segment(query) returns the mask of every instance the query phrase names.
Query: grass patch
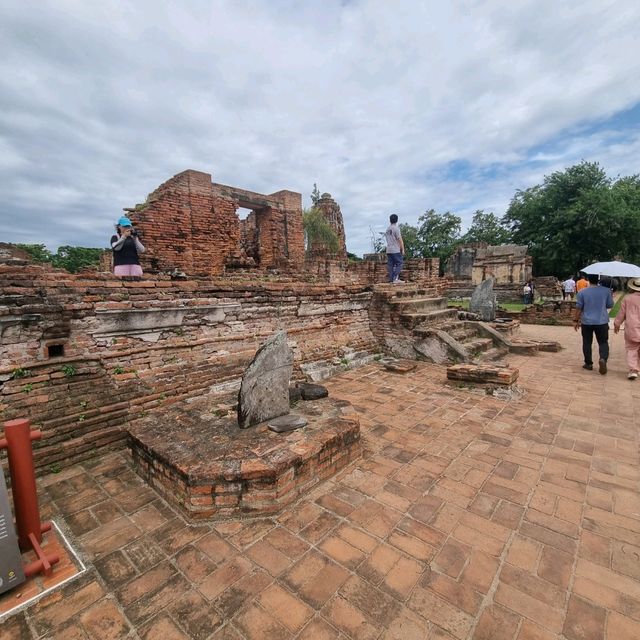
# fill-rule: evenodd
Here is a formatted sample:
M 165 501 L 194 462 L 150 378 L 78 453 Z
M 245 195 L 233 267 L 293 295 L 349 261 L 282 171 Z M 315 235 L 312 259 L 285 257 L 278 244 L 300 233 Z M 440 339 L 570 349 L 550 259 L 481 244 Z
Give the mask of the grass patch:
M 623 293 L 615 302 L 613 307 L 609 311 L 609 317 L 612 318 L 616 318 L 623 300 L 626 294 L 627 293 Z
M 516 312 L 521 312 L 529 306 L 522 303 L 499 303 L 499 307 L 507 311 Z
M 460 299 L 456 300 L 447 300 L 447 307 L 452 308 L 457 308 L 465 310 L 469 309 L 470 299 Z

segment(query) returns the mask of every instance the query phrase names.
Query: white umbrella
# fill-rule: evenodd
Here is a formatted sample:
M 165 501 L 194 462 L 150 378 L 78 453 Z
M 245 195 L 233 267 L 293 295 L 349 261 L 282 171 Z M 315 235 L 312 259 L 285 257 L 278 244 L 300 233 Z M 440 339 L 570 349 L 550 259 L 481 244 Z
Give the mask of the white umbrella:
M 589 274 L 603 275 L 611 277 L 631 277 L 636 278 L 640 277 L 640 267 L 632 264 L 619 261 L 613 261 L 609 262 L 599 262 L 589 265 L 579 271 Z

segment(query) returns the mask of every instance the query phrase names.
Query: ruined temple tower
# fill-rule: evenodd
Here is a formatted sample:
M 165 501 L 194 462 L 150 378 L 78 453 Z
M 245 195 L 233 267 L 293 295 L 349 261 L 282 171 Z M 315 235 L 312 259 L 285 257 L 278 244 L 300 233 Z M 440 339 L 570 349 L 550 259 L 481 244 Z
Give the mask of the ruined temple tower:
M 315 206 L 320 211 L 336 233 L 339 241 L 339 246 L 336 255 L 339 259 L 346 259 L 347 257 L 345 234 L 343 217 L 339 206 L 329 193 L 323 193 Z

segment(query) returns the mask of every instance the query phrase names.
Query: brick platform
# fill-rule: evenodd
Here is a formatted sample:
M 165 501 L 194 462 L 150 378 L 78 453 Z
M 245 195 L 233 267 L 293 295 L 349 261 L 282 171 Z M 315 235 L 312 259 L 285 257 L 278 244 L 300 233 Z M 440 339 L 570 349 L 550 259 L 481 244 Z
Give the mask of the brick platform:
M 504 366 L 500 367 L 493 365 L 459 364 L 447 367 L 447 378 L 451 380 L 464 381 L 476 383 L 487 383 L 508 386 L 512 385 L 517 380 L 520 370 Z
M 306 418 L 309 425 L 297 431 L 277 434 L 269 430 L 266 423 L 247 429 L 239 429 L 235 414 L 218 417 L 208 398 L 163 413 L 149 416 L 130 429 L 129 443 L 137 472 L 152 486 L 189 518 L 198 520 L 234 516 L 263 516 L 274 513 L 341 469 L 361 455 L 359 419 L 348 403 L 326 399 L 298 403 L 293 412 Z

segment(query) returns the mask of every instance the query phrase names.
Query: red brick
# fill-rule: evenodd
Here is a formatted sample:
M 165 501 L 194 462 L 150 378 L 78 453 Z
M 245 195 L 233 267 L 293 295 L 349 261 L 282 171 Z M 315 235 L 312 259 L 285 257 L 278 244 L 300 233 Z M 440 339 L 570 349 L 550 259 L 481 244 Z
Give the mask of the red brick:
M 520 617 L 498 605 L 493 605 L 484 610 L 474 631 L 473 640 L 513 640 L 517 631 Z
M 592 638 L 604 638 L 605 631 L 606 611 L 576 596 L 572 595 L 570 598 L 566 618 L 563 629 L 564 635 L 570 640 L 586 640 Z

